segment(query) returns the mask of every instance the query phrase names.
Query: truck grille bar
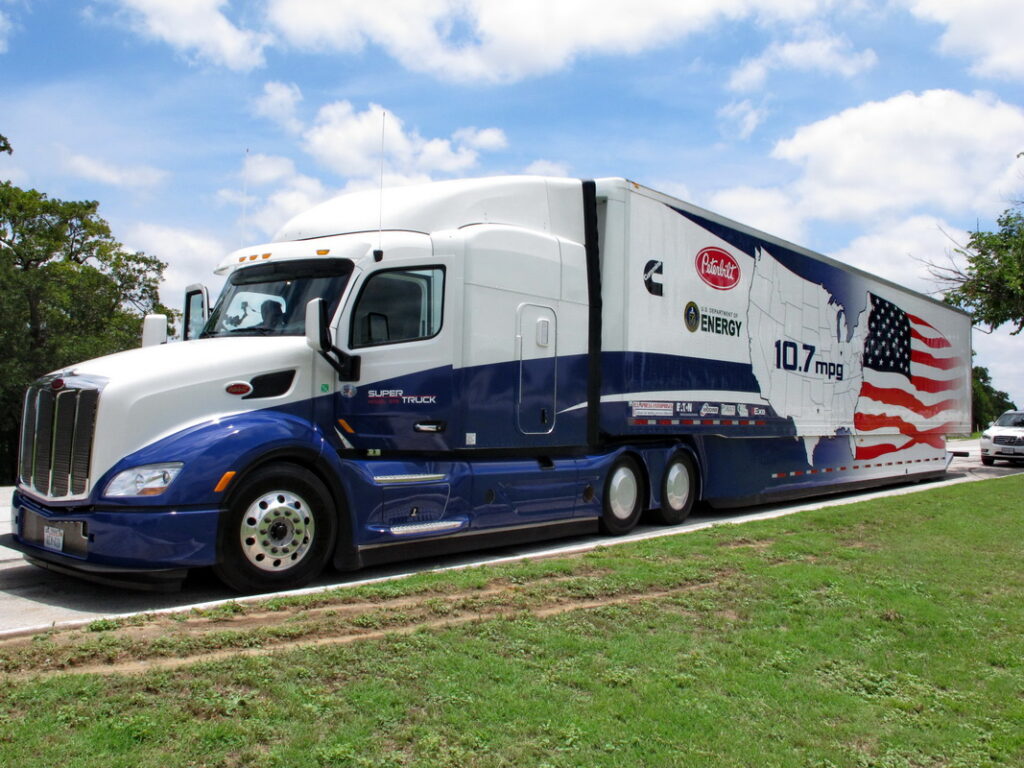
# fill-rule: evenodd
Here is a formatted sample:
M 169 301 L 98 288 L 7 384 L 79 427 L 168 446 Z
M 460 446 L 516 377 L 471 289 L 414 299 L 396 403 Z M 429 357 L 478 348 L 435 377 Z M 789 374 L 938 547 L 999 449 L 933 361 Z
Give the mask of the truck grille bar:
M 46 381 L 31 386 L 26 394 L 23 415 L 20 447 L 19 478 L 21 484 L 46 497 L 57 498 L 82 495 L 88 492 L 90 485 L 89 470 L 99 392 L 95 389 L 69 389 L 53 390 Z

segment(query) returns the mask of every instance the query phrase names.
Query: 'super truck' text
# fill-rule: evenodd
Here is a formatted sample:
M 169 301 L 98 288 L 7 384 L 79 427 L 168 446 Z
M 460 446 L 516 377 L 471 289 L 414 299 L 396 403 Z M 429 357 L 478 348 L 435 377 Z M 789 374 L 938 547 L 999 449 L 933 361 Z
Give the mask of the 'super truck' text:
M 944 435 L 968 430 L 970 396 L 970 317 L 927 297 L 623 179 L 580 180 L 510 177 L 452 181 L 341 196 L 292 219 L 269 244 L 238 250 L 217 267 L 227 284 L 211 310 L 201 286 L 187 293 L 183 341 L 168 343 L 158 320 L 148 318 L 143 347 L 58 370 L 33 383 L 25 400 L 12 533 L 4 540 L 38 565 L 113 582 L 174 585 L 191 569 L 210 566 L 231 587 L 244 591 L 291 588 L 307 582 L 329 564 L 342 569 L 445 552 L 589 532 L 626 533 L 645 511 L 663 525 L 681 522 L 696 502 L 732 506 L 942 475 L 948 464 Z

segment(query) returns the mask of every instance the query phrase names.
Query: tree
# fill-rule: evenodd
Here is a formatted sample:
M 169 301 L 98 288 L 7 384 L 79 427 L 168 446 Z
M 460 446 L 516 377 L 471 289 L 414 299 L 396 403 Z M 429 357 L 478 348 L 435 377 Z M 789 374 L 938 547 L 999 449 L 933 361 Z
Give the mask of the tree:
M 945 301 L 971 313 L 976 321 L 988 325 L 991 330 L 1007 322 L 1015 324 L 1012 334 L 1017 335 L 1024 327 L 1024 213 L 1019 209 L 1008 209 L 996 220 L 999 228 L 996 232 L 975 231 L 970 237 L 965 247 L 955 249 L 966 261 L 966 267 L 962 268 L 952 261 L 949 266 L 929 265 L 931 273 L 945 289 Z
M 990 375 L 986 367 L 974 366 L 972 370 L 972 423 L 974 431 L 981 431 L 1006 410 L 1016 410 L 1016 406 L 1006 393 L 995 389 L 992 384 Z
M 171 312 L 159 304 L 157 289 L 166 263 L 140 252 L 127 252 L 113 236 L 107 222 L 99 216 L 97 201 L 59 201 L 33 189 L 24 190 L 8 182 L 0 182 L 0 349 L 4 358 L 0 371 L 0 483 L 9 483 L 14 475 L 23 394 L 28 384 L 44 373 L 87 359 L 138 346 L 143 315 L 149 312 Z M 8 144 L 0 135 L 0 146 Z

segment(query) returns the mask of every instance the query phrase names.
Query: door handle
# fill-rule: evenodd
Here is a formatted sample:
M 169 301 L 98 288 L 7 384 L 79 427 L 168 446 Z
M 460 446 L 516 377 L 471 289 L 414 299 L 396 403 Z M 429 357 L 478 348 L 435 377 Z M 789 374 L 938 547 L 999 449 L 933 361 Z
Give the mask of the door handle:
M 446 422 L 442 421 L 427 421 L 414 424 L 414 431 L 424 433 L 440 433 L 445 432 Z

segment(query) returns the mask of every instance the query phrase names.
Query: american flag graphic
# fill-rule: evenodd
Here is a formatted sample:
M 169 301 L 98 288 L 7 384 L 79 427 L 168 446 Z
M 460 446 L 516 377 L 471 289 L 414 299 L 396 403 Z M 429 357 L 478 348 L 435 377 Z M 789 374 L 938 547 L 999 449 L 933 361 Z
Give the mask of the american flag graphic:
M 892 441 L 856 446 L 856 460 L 869 460 L 924 444 L 940 449 L 944 448 L 944 435 L 954 429 L 958 421 L 952 412 L 960 406 L 959 400 L 949 395 L 962 387 L 966 362 L 952 354 L 951 343 L 928 322 L 873 294 L 869 294 L 871 305 L 863 356 L 863 380 L 854 416 L 854 426 L 859 435 L 885 429 L 886 436 L 892 433 Z

